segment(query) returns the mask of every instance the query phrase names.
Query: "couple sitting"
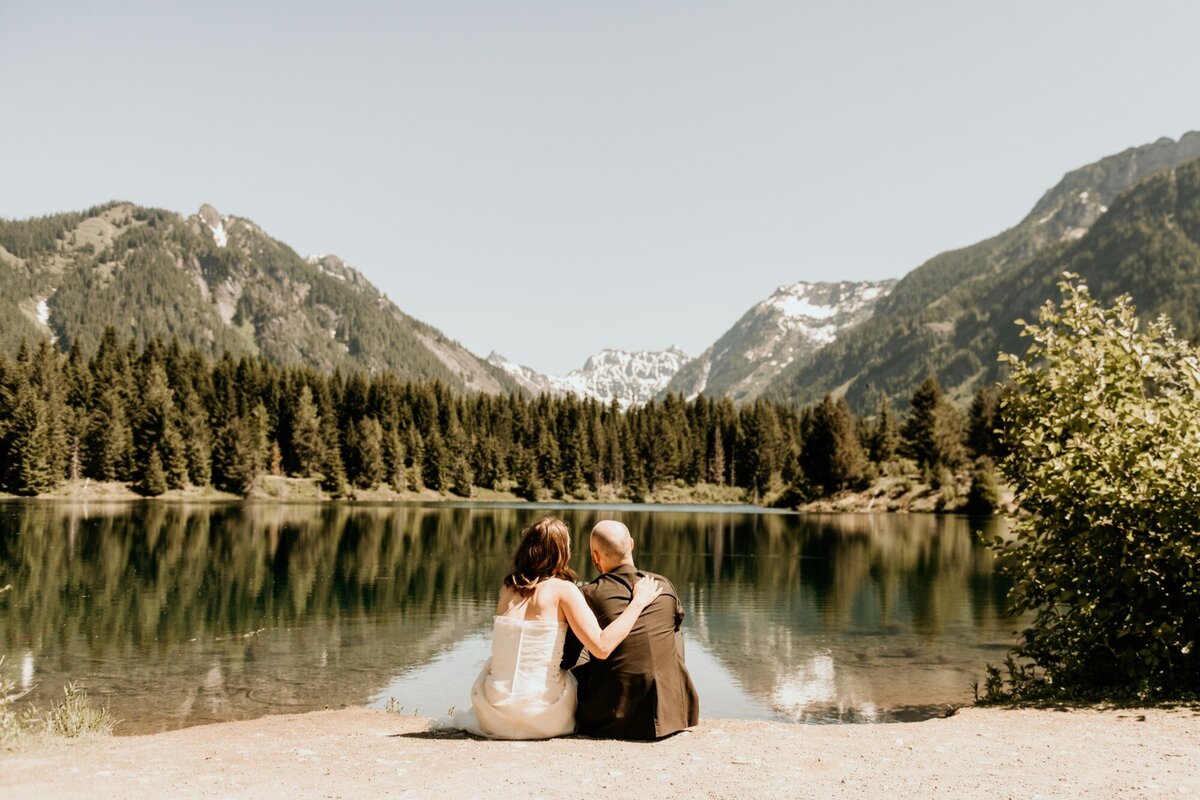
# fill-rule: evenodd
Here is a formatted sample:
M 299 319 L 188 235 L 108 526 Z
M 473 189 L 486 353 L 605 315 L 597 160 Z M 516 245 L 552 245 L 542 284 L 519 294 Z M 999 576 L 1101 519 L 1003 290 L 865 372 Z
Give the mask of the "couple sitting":
M 655 739 L 698 724 L 698 697 L 685 667 L 681 627 L 684 611 L 672 584 L 661 576 L 638 571 L 632 559 L 633 541 L 626 526 L 616 521 L 601 521 L 591 532 L 589 553 L 601 577 L 581 587 L 570 567 L 570 535 L 565 522 L 549 516 L 526 528 L 500 595 L 495 619 L 492 654 L 472 688 L 473 719 L 458 724 L 477 734 L 503 739 L 540 739 L 577 733 L 607 738 Z

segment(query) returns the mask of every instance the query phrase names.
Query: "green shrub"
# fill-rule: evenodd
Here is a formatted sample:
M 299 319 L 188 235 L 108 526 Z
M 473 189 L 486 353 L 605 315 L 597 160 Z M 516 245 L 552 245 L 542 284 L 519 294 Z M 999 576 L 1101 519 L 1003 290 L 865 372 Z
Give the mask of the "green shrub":
M 106 735 L 110 733 L 116 722 L 112 717 L 107 706 L 95 706 L 88 699 L 86 691 L 73 682 L 64 686 L 64 697 L 49 710 L 44 719 L 48 732 L 55 735 L 71 738 L 91 734 Z
M 1142 329 L 1127 297 L 1106 309 L 1068 274 L 1060 308 L 1047 303 L 1037 324 L 1020 323 L 1033 343 L 1024 359 L 1006 355 L 1015 389 L 1002 402 L 1006 456 L 999 466 L 1015 488 L 1017 503 L 1030 514 L 1016 522 L 1013 540 L 992 542 L 1005 554 L 1002 562 L 1015 581 L 1009 597 L 1013 612 L 1035 614 L 1015 653 L 1038 674 L 1038 679 L 1014 681 L 1017 696 L 1045 695 L 1144 700 L 1179 698 L 1200 691 L 1200 390 L 1200 361 L 1196 350 L 1176 337 L 1165 318 Z

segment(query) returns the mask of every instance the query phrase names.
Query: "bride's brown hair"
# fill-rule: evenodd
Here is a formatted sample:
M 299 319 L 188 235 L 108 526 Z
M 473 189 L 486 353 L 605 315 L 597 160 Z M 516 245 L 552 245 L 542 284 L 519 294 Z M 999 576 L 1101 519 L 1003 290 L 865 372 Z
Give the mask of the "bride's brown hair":
M 576 575 L 569 565 L 570 553 L 570 534 L 566 523 L 555 517 L 545 517 L 527 527 L 522 534 L 522 539 L 514 555 L 512 572 L 504 579 L 504 585 L 520 592 L 531 591 L 541 579 L 558 578 L 575 582 Z

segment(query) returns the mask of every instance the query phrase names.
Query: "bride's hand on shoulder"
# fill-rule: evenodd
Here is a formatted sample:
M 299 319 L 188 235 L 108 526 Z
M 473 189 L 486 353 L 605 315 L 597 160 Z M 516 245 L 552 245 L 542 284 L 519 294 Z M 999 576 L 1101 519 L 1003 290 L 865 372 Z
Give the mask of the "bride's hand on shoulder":
M 647 606 L 663 592 L 655 578 L 645 575 L 638 580 L 633 588 L 633 598 L 632 602 L 639 605 L 643 608 Z

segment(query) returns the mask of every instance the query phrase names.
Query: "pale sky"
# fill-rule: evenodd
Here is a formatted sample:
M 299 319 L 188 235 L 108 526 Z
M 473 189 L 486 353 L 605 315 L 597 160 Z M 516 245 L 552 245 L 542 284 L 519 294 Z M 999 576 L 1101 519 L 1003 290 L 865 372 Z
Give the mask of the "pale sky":
M 492 349 L 545 372 L 566 373 L 603 346 L 658 350 L 674 343 L 695 356 L 779 285 L 802 280 L 874 279 L 901 275 L 939 251 L 977 241 L 1017 222 L 1064 172 L 1121 149 L 1200 127 L 1200 3 L 1015 2 L 542 2 L 75 2 L 0 0 L 0 217 L 27 217 L 119 199 L 191 213 L 203 202 L 255 222 L 302 253 L 337 252 L 405 309 L 484 356 Z

